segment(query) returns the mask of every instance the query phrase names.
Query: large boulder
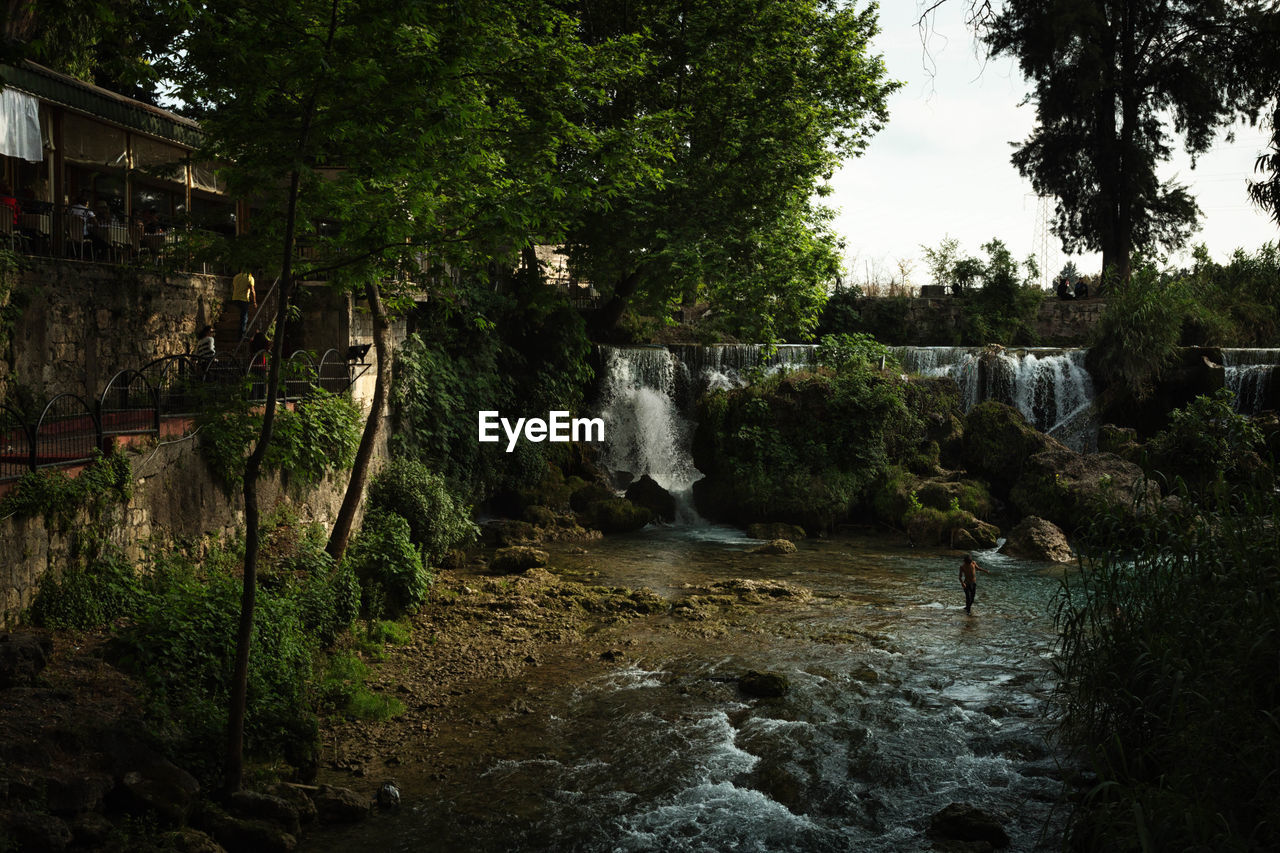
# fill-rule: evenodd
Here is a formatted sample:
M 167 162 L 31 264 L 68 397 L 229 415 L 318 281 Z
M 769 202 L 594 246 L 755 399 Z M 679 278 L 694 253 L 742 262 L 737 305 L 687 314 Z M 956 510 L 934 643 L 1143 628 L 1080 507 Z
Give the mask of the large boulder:
M 316 808 L 318 818 L 321 823 L 348 823 L 360 821 L 367 817 L 371 810 L 371 802 L 350 789 L 334 786 L 322 785 L 310 796 Z
M 47 635 L 24 633 L 16 634 L 6 633 L 0 635 L 0 688 L 34 684 L 37 676 L 45 667 L 52 654 L 52 639 Z
M 645 507 L 637 506 L 624 498 L 611 497 L 589 504 L 583 514 L 586 525 L 606 533 L 622 533 L 640 529 L 653 520 L 653 513 Z
M 1068 450 L 1061 442 L 1034 429 L 1015 408 L 995 401 L 986 401 L 974 407 L 965 418 L 963 444 L 963 460 L 968 471 L 992 484 L 994 489 L 1004 495 L 1019 480 L 1028 461 L 1037 454 L 1049 450 Z
M 547 565 L 550 556 L 546 551 L 526 546 L 512 546 L 497 550 L 489 564 L 490 572 L 501 574 L 514 574 L 524 572 L 532 568 L 541 568 Z
M 1032 515 L 1051 521 L 1068 532 L 1076 530 L 1086 524 L 1104 502 L 1130 506 L 1138 493 L 1144 486 L 1158 493 L 1158 485 L 1145 480 L 1143 471 L 1136 465 L 1110 453 L 1081 454 L 1062 447 L 1043 451 L 1027 460 L 1022 472 L 1010 493 L 1011 501 L 1023 516 Z
M 648 509 L 655 518 L 667 522 L 674 522 L 676 515 L 676 501 L 670 493 L 646 474 L 626 489 L 625 498 L 636 505 Z
M 186 771 L 161 757 L 123 773 L 118 785 L 108 794 L 108 801 L 113 807 L 138 816 L 154 815 L 171 824 L 180 825 L 185 822 L 200 790 L 198 781 Z
M 1015 558 L 1033 560 L 1066 563 L 1073 559 L 1073 554 L 1064 534 L 1056 525 L 1036 516 L 1027 516 L 1010 533 L 1000 552 Z
M 795 553 L 797 549 L 793 543 L 785 539 L 775 539 L 751 549 L 750 553 L 760 554 L 783 555 Z
M 932 816 L 930 823 L 930 835 L 936 839 L 970 842 L 984 842 L 997 849 L 1009 846 L 1011 840 L 998 819 L 994 816 L 966 803 L 951 803 L 945 808 Z

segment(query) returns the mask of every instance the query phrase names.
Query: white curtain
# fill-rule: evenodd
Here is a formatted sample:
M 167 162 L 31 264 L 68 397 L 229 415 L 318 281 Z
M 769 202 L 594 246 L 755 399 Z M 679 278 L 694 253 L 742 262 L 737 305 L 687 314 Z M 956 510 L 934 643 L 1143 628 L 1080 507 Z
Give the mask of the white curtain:
M 21 158 L 30 162 L 41 162 L 43 158 L 38 102 L 34 96 L 7 87 L 0 92 L 0 155 Z

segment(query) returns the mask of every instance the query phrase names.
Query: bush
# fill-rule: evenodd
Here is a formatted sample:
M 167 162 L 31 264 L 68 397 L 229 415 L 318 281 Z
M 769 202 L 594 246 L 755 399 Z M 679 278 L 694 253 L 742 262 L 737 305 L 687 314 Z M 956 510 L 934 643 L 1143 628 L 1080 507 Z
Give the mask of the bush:
M 428 578 L 421 553 L 412 541 L 410 525 L 403 517 L 386 509 L 376 508 L 370 510 L 346 554 L 345 564 L 361 583 L 363 610 L 367 615 L 376 616 L 384 613 L 394 615 L 415 609 L 426 597 Z
M 398 515 L 408 523 L 410 540 L 422 549 L 429 565 L 436 565 L 453 548 L 474 538 L 478 528 L 470 521 L 471 508 L 453 499 L 444 479 L 419 462 L 409 459 L 395 458 L 375 476 L 370 484 L 368 498 L 371 507 Z
M 127 504 L 132 494 L 133 478 L 130 462 L 124 454 L 114 453 L 105 456 L 96 451 L 88 464 L 75 478 L 54 469 L 43 469 L 25 474 L 0 501 L 0 517 L 12 515 L 27 518 L 39 516 L 65 529 L 78 510 L 85 509 L 93 519 L 99 517 L 111 503 Z
M 1143 263 L 1135 268 L 1129 280 L 1109 283 L 1108 290 L 1110 294 L 1105 311 L 1095 331 L 1088 358 L 1091 373 L 1102 379 L 1111 395 L 1129 396 L 1140 401 L 1148 397 L 1164 373 L 1175 361 L 1188 301 L 1183 281 L 1163 275 L 1151 264 Z
M 113 641 L 113 654 L 121 666 L 137 674 L 146 687 L 146 704 L 182 764 L 208 784 L 217 784 L 225 745 L 225 727 L 240 606 L 241 580 L 221 571 L 202 577 L 192 568 L 170 567 L 163 582 L 168 586 L 151 597 L 135 623 Z M 246 718 L 246 753 L 262 757 L 283 756 L 297 764 L 313 760 L 317 727 L 309 690 L 316 644 L 306 631 L 300 603 L 290 595 L 261 590 L 258 597 L 249 676 Z
M 1221 389 L 1211 397 L 1201 396 L 1184 408 L 1170 412 L 1168 427 L 1153 437 L 1149 444 L 1153 465 L 1165 475 L 1184 477 L 1193 488 L 1202 489 L 1221 476 L 1228 482 L 1240 483 L 1265 472 L 1260 452 L 1264 449 L 1264 438 L 1249 417 L 1234 412 L 1234 396 L 1228 389 Z
M 1093 555 L 1078 576 L 1070 575 L 1058 608 L 1060 697 L 1065 734 L 1088 756 L 1099 779 L 1084 799 L 1073 833 L 1072 850 L 1273 850 L 1280 847 L 1280 776 L 1275 771 L 1275 756 L 1280 753 L 1280 691 L 1274 670 L 1280 653 L 1275 604 L 1280 598 L 1280 540 L 1274 534 L 1280 499 L 1270 488 L 1245 488 L 1204 494 L 1184 489 L 1178 496 L 1186 511 L 1171 514 L 1166 503 L 1140 504 L 1137 515 L 1124 506 L 1099 514 L 1083 550 Z
M 93 629 L 105 626 L 120 618 L 134 616 L 145 604 L 146 595 L 133 566 L 119 554 L 103 553 L 84 567 L 76 565 L 68 567 L 59 578 L 49 573 L 42 580 L 30 613 L 31 622 L 39 626 L 53 628 Z

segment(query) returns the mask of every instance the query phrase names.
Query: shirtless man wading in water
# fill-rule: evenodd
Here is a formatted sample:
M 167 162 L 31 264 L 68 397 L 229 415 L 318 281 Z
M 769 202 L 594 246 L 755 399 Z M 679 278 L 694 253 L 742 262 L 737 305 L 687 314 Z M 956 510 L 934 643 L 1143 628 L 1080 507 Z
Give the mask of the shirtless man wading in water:
M 976 572 L 981 571 L 987 574 L 991 573 L 987 570 L 982 568 L 975 561 L 972 554 L 967 554 L 959 570 L 959 578 L 965 593 L 965 612 L 971 614 L 971 608 L 973 604 L 976 592 Z

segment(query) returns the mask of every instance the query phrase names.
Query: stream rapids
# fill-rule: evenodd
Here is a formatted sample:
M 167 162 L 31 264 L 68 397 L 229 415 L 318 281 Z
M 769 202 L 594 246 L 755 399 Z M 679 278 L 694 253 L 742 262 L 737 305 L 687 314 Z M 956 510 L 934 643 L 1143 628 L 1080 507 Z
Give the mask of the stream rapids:
M 350 829 L 306 837 L 302 849 L 406 851 L 904 851 L 935 849 L 927 834 L 930 817 L 952 802 L 967 802 L 1001 818 L 1015 851 L 1060 850 L 1065 822 L 1064 781 L 1072 772 L 1053 740 L 1053 609 L 1059 597 L 1062 569 L 978 552 L 979 563 L 996 574 L 981 575 L 973 617 L 965 615 L 955 552 L 900 548 L 875 539 L 842 537 L 800 541 L 795 555 L 771 556 L 749 553 L 755 541 L 725 527 L 652 528 L 552 553 L 552 563 L 566 572 L 598 572 L 593 583 L 651 589 L 673 602 L 724 581 L 780 582 L 805 594 L 737 609 L 737 618 L 699 630 L 663 614 L 632 620 L 598 639 L 610 650 L 601 661 L 595 642 L 562 650 L 514 679 L 492 683 L 476 703 L 519 711 L 498 716 L 486 727 L 440 734 L 469 756 L 466 765 L 441 774 L 430 767 L 402 767 L 403 806 Z M 783 673 L 791 688 L 782 698 L 748 698 L 738 690 L 736 678 L 750 669 Z

